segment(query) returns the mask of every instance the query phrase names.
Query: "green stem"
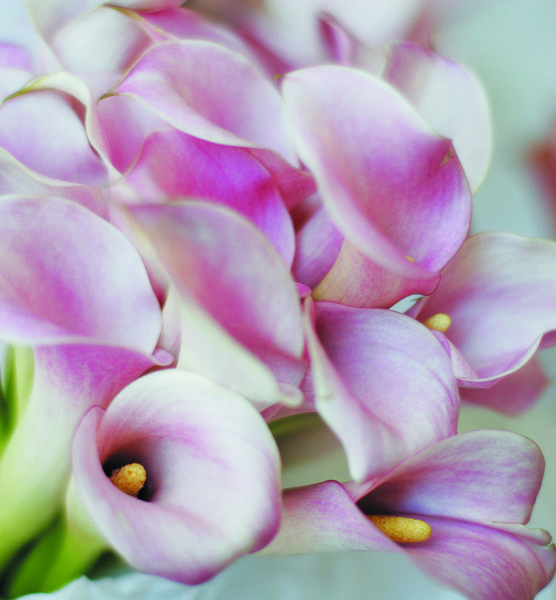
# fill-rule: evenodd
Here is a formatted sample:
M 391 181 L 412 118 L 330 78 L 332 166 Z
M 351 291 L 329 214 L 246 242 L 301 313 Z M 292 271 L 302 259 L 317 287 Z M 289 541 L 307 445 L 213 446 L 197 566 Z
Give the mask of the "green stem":
M 34 374 L 34 359 L 32 349 L 27 347 L 9 346 L 7 351 L 5 363 L 4 389 L 0 401 L 1 422 L 0 427 L 1 431 L 0 440 L 0 452 L 2 451 L 25 409 L 31 392 Z
M 9 598 L 39 592 L 47 593 L 56 590 L 89 570 L 106 549 L 106 545 L 98 537 L 90 535 L 78 528 L 69 526 L 64 517 L 58 517 L 44 534 L 38 540 L 10 576 L 4 591 Z

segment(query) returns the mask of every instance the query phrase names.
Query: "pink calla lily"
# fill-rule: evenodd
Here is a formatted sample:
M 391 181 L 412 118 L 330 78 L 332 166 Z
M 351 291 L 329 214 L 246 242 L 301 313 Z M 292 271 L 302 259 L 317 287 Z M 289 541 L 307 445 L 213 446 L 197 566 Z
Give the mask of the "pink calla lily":
M 19 92 L 3 103 L 0 109 L 0 145 L 27 167 L 45 176 L 74 183 L 94 185 L 104 184 L 106 177 L 106 172 L 99 158 L 94 152 L 81 122 L 70 104 L 59 94 L 53 91 L 44 89 L 37 93 L 25 93 Z
M 451 372 L 451 366 L 442 347 L 427 329 L 419 326 L 406 316 L 392 311 L 377 309 L 358 309 L 331 303 L 317 302 L 315 306 L 316 317 L 315 332 L 308 326 L 308 342 L 316 409 L 342 443 L 346 452 L 351 476 L 358 481 L 364 481 L 387 471 L 400 461 L 421 449 L 455 433 L 459 403 L 456 381 Z
M 264 235 L 251 223 L 226 207 L 211 203 L 191 201 L 166 205 L 139 205 L 129 208 L 139 229 L 149 240 L 150 248 L 145 250 L 152 255 L 173 283 L 181 299 L 181 345 L 178 367 L 198 372 L 254 401 L 261 409 L 281 401 L 296 404 L 301 400 L 298 386 L 305 371 L 305 363 L 302 358 L 304 343 L 298 292 L 285 264 Z
M 297 159 L 290 136 L 283 104 L 277 89 L 255 64 L 243 56 L 213 42 L 204 40 L 160 42 L 145 52 L 110 94 L 124 95 L 137 101 L 178 130 L 208 142 L 245 148 L 271 172 L 288 206 L 314 191 L 314 183 L 311 177 L 297 167 Z
M 334 225 L 345 238 L 335 263 L 314 291 L 315 298 L 363 307 L 386 307 L 412 293 L 431 293 L 438 283 L 440 270 L 458 250 L 468 232 L 470 215 L 470 193 L 460 164 L 449 141 L 436 136 L 409 103 L 391 86 L 369 74 L 345 67 L 325 66 L 293 72 L 285 78 L 282 89 L 300 157 L 315 177 L 322 201 Z
M 476 77 L 464 67 L 416 44 L 407 42 L 393 45 L 390 49 L 382 76 L 408 98 L 424 118 L 437 133 L 451 140 L 474 193 L 479 187 L 487 173 L 492 151 L 492 136 L 489 107 L 485 92 Z
M 73 447 L 73 472 L 80 496 L 91 518 L 109 544 L 132 565 L 140 570 L 190 584 L 199 583 L 213 576 L 238 556 L 261 549 L 276 534 L 280 519 L 279 457 L 274 441 L 262 418 L 245 399 L 199 376 L 177 370 L 165 370 L 142 377 L 122 391 L 105 411 L 94 407 L 85 415 L 76 432 Z M 115 486 L 104 473 L 131 461 L 144 465 L 147 475 L 146 483 L 138 498 L 127 495 Z
M 532 239 L 504 233 L 482 233 L 469 238 L 455 258 L 444 271 L 438 290 L 415 306 L 414 312 L 419 320 L 424 321 L 435 314 L 444 313 L 450 317 L 451 323 L 446 332 L 437 334 L 451 355 L 455 374 L 464 386 L 485 388 L 526 366 L 538 349 L 554 344 L 554 332 L 556 328 L 556 317 L 552 308 L 556 299 L 556 278 L 553 273 L 556 260 L 556 243 L 548 240 Z M 527 386 L 521 386 L 525 403 L 515 396 L 511 403 L 527 407 Z M 530 369 L 531 384 L 536 391 L 543 385 Z M 497 407 L 504 411 L 502 402 Z
M 156 349 L 161 330 L 161 310 L 137 251 L 119 231 L 88 210 L 69 200 L 39 196 L 4 196 L 0 205 L 0 253 L 5 257 L 0 268 L 0 337 L 8 343 L 32 346 L 35 350 L 35 372 L 33 388 L 26 409 L 8 443 L 0 463 L 0 483 L 3 489 L 11 489 L 0 514 L 4 532 L 0 546 L 2 560 L 45 525 L 59 505 L 69 474 L 69 447 L 75 425 L 91 405 L 107 405 L 119 390 L 151 367 L 170 363 L 172 359 L 166 351 Z M 21 477 L 22 472 L 33 473 L 33 477 Z
M 547 532 L 526 528 L 542 477 L 544 462 L 538 447 L 528 439 L 510 432 L 498 431 L 475 431 L 451 437 L 413 456 L 382 477 L 363 484 L 342 484 L 331 481 L 285 492 L 283 526 L 266 553 L 291 553 L 348 550 L 378 550 L 404 553 L 429 575 L 473 600 L 531 600 L 551 579 L 556 569 L 556 551 Z M 411 543 L 397 543 L 376 527 L 366 515 L 402 516 L 425 521 L 433 531 L 428 539 Z
M 288 136 L 284 110 L 277 90 L 256 67 L 242 56 L 212 42 L 192 40 L 186 41 L 160 43 L 148 50 L 127 73 L 113 92 L 130 96 L 144 104 L 179 130 L 211 142 L 248 147 L 256 146 L 272 149 L 293 160 L 295 156 L 292 143 Z
M 289 267 L 293 259 L 294 249 L 294 233 L 292 223 L 281 196 L 268 170 L 244 148 L 209 143 L 173 129 L 154 131 L 146 139 L 136 163 L 126 177 L 126 182 L 136 189 L 140 198 L 151 199 L 179 200 L 189 197 L 215 201 L 226 205 L 247 217 L 264 233 L 275 246 Z M 185 164 L 189 165 L 186 170 L 181 167 Z

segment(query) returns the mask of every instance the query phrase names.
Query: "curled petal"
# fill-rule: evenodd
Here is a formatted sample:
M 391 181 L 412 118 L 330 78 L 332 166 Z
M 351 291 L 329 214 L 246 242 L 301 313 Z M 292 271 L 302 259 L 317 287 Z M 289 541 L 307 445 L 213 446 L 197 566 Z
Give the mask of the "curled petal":
M 36 26 L 47 39 L 53 38 L 57 32 L 69 23 L 104 3 L 100 0 L 84 0 L 78 3 L 71 0 L 25 0 L 26 7 Z M 178 0 L 120 0 L 112 4 L 131 9 L 156 11 L 179 6 L 182 2 Z
M 515 599 L 532 600 L 540 590 L 546 586 L 553 576 L 556 569 L 556 551 L 554 547 L 540 546 L 529 543 L 519 536 L 480 525 L 447 519 L 430 518 L 426 521 L 432 526 L 433 534 L 426 544 L 412 546 L 406 549 L 407 554 L 418 566 L 431 576 L 445 584 L 458 590 L 473 600 L 502 600 Z
M 152 13 L 138 12 L 129 13 L 130 17 L 149 35 L 154 42 L 200 39 L 215 42 L 248 57 L 251 53 L 247 45 L 240 36 L 235 35 L 233 31 L 221 26 L 216 23 L 202 17 L 197 12 L 181 7 Z
M 4 339 L 19 344 L 46 344 L 91 341 L 130 347 L 147 354 L 152 352 L 160 335 L 161 321 L 160 307 L 150 285 L 145 268 L 137 251 L 121 233 L 108 223 L 75 203 L 58 198 L 5 196 L 0 204 L 0 253 L 5 257 L 0 268 L 0 328 Z
M 268 31 L 268 26 L 260 32 L 266 42 L 270 41 L 274 47 L 297 64 L 313 64 L 323 61 L 318 19 L 319 14 L 324 11 L 330 13 L 357 38 L 366 44 L 379 47 L 386 43 L 404 36 L 407 30 L 412 24 L 423 4 L 423 0 L 395 0 L 386 4 L 379 0 L 352 0 L 348 2 L 337 0 L 306 0 L 299 2 L 292 0 L 267 0 L 264 5 L 269 17 L 269 21 L 275 31 Z
M 193 40 L 189 41 L 160 43 L 148 50 L 130 70 L 113 92 L 130 96 L 142 103 L 179 130 L 199 138 L 216 143 L 248 147 L 257 146 L 271 149 L 280 153 L 287 159 L 295 160 L 292 146 L 287 133 L 284 110 L 277 89 L 246 58 L 212 42 Z
M 387 475 L 383 483 L 373 482 L 371 491 L 366 496 L 364 490 L 358 492 L 359 497 L 365 496 L 359 503 L 363 510 L 372 514 L 387 508 L 391 512 L 437 515 L 476 522 L 526 523 L 530 516 L 541 482 L 544 469 L 544 460 L 537 444 L 524 437 L 508 431 L 473 431 L 448 438 L 410 458 Z
M 503 233 L 483 233 L 470 237 L 444 272 L 439 287 L 432 296 L 423 300 L 418 317 L 420 321 L 438 313 L 445 313 L 451 317 L 451 324 L 445 335 L 464 357 L 475 371 L 479 382 L 493 382 L 525 365 L 538 348 L 545 335 L 547 343 L 551 343 L 549 336 L 556 328 L 556 314 L 552 307 L 556 304 L 556 278 L 554 268 L 556 257 L 556 242 L 547 240 L 533 239 Z
M 391 46 L 383 76 L 406 96 L 437 133 L 452 140 L 473 192 L 477 190 L 484 179 L 489 165 L 492 148 L 492 135 L 489 109 L 486 95 L 481 85 L 474 75 L 462 66 L 418 45 L 406 42 Z
M 105 181 L 105 170 L 91 147 L 82 123 L 68 102 L 55 92 L 44 89 L 39 93 L 28 93 L 41 87 L 27 87 L 12 95 L 0 108 L 0 145 L 29 168 L 48 177 L 78 183 L 97 185 Z
M 331 268 L 337 258 L 343 243 L 343 236 L 335 226 L 326 210 L 321 206 L 298 230 L 296 236 L 296 252 L 292 268 L 295 279 L 311 288 L 315 288 Z
M 284 263 L 263 235 L 250 223 L 227 208 L 213 204 L 193 201 L 168 205 L 150 205 L 134 206 L 131 210 L 139 226 L 147 235 L 157 258 L 176 286 L 182 301 L 182 343 L 179 366 L 197 371 L 253 399 L 257 398 L 265 403 L 277 392 L 269 367 L 280 382 L 298 385 L 306 367 L 301 359 L 303 348 L 301 314 L 297 290 Z
M 477 387 L 460 387 L 460 393 L 461 399 L 467 402 L 490 408 L 509 415 L 518 415 L 523 413 L 533 406 L 548 386 L 548 380 L 535 356 L 523 366 L 487 388 Z
M 441 346 L 426 328 L 414 327 L 414 322 L 406 316 L 390 311 L 375 309 L 355 309 L 329 303 L 315 303 L 317 338 L 308 327 L 309 344 L 317 410 L 340 439 L 346 451 L 352 476 L 360 482 L 383 473 L 408 456 L 437 441 L 455 433 L 459 401 L 455 379 L 452 374 L 449 359 Z
M 430 293 L 436 285 L 439 271 L 459 248 L 468 231 L 470 212 L 470 194 L 460 165 L 449 142 L 436 136 L 405 99 L 386 83 L 368 74 L 344 67 L 325 66 L 293 72 L 284 79 L 283 94 L 294 128 L 294 134 L 300 157 L 314 174 L 324 204 L 334 223 L 354 248 L 367 259 L 396 277 L 413 281 L 413 287 Z M 357 273 L 369 269 L 366 263 L 342 259 L 343 247 L 338 260 L 338 270 L 346 270 L 342 263 L 352 263 Z M 321 292 L 320 299 L 337 299 Z
M 287 265 L 292 263 L 294 247 L 293 227 L 283 201 L 267 170 L 248 152 L 243 148 L 209 143 L 171 129 L 151 133 L 146 139 L 137 162 L 126 177 L 126 181 L 134 186 L 142 198 L 154 200 L 158 198 L 177 200 L 189 197 L 215 201 L 234 209 L 248 218 L 264 232 L 277 248 Z
M 60 61 L 68 71 L 76 73 L 101 72 L 111 72 L 120 73 L 131 65 L 149 43 L 147 36 L 136 26 L 134 22 L 120 12 L 109 7 L 99 6 L 94 10 L 70 22 L 57 34 L 52 43 L 52 47 Z
M 68 199 L 82 205 L 104 219 L 108 219 L 108 209 L 100 191 L 96 188 L 86 185 L 74 184 L 44 176 L 29 169 L 4 149 L 0 147 L 0 194 L 3 196 L 20 193 L 41 195 Z
M 5 534 L 0 540 L 0 560 L 5 561 L 24 543 L 28 541 L 47 525 L 59 508 L 70 473 L 70 447 L 74 430 L 81 417 L 93 405 L 106 406 L 123 387 L 152 367 L 168 364 L 170 358 L 164 353 L 149 356 L 126 348 L 91 344 L 62 344 L 37 348 L 35 354 L 33 389 L 27 405 L 4 451 L 0 465 L 0 486 L 11 493 L 4 499 L 0 516 L 0 525 Z M 23 473 L 33 473 L 26 478 Z
M 83 419 L 76 433 L 73 448 L 74 475 L 84 503 L 96 524 L 113 547 L 136 568 L 187 583 L 199 583 L 211 577 L 240 555 L 260 549 L 269 542 L 279 526 L 279 462 L 277 450 L 264 421 L 244 399 L 198 376 L 173 370 L 166 370 L 144 377 L 125 389 L 113 402 L 104 415 L 102 409 L 92 409 Z M 145 466 L 147 473 L 147 495 L 144 500 L 126 495 L 113 485 L 103 471 L 103 462 L 131 457 Z
M 353 500 L 341 484 L 335 481 L 327 481 L 309 486 L 285 490 L 283 494 L 282 524 L 277 536 L 261 553 L 266 555 L 297 554 L 357 550 L 391 551 L 400 552 L 399 546 L 380 533 L 369 520 L 355 505 Z

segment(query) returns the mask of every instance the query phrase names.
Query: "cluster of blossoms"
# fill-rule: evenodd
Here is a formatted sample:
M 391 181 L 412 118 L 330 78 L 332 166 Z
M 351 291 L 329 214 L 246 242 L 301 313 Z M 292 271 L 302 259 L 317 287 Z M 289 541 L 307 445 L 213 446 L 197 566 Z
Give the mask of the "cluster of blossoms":
M 0 339 L 4 349 L 0 471 L 0 557 L 5 595 L 52 590 L 85 571 L 108 548 L 136 568 L 191 585 L 205 581 L 246 553 L 286 554 L 356 549 L 406 553 L 426 573 L 475 600 L 531 599 L 550 581 L 556 569 L 556 552 L 546 531 L 526 528 L 545 468 L 541 453 L 533 441 L 507 431 L 456 432 L 461 399 L 515 415 L 531 407 L 546 385 L 535 352 L 556 342 L 556 242 L 499 233 L 469 235 L 472 196 L 485 177 L 491 152 L 490 116 L 482 87 L 467 69 L 434 53 L 428 38 L 449 4 L 425 0 L 357 1 L 195 2 L 189 10 L 178 0 L 127 0 L 104 6 L 93 0 L 28 0 L 3 6 L 22 22 L 17 37 L 0 40 L 1 95 L 0 124 Z M 282 490 L 280 456 L 272 430 L 278 420 L 286 428 L 306 413 L 318 415 L 343 446 L 351 479 Z

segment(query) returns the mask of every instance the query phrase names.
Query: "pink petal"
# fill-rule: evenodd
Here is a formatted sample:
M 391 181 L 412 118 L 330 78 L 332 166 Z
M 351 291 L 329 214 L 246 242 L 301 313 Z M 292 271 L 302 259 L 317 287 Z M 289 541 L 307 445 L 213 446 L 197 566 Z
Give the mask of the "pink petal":
M 468 239 L 458 254 L 445 270 L 438 291 L 423 301 L 418 317 L 420 321 L 441 312 L 450 316 L 452 323 L 445 335 L 465 358 L 476 372 L 480 381 L 491 382 L 518 369 L 528 361 L 538 348 L 544 335 L 556 329 L 556 314 L 552 308 L 556 302 L 556 280 L 554 269 L 556 261 L 556 243 L 548 240 L 531 239 L 503 233 L 481 233 Z
M 455 522 L 449 519 L 430 518 L 426 521 L 432 526 L 433 534 L 425 544 L 414 544 L 406 550 L 411 559 L 429 575 L 445 584 L 458 590 L 472 600 L 506 600 L 510 598 L 532 600 L 536 595 L 552 578 L 556 569 L 556 552 L 554 547 L 540 546 L 528 543 L 517 535 L 513 535 L 487 527 L 464 522 Z
M 480 83 L 474 75 L 462 66 L 418 45 L 406 42 L 391 46 L 383 76 L 410 100 L 424 118 L 437 133 L 452 140 L 473 192 L 479 188 L 487 172 L 492 151 L 492 136 L 490 114 L 486 95 Z
M 119 553 L 138 569 L 188 583 L 199 583 L 211 577 L 237 557 L 265 546 L 277 530 L 279 522 L 279 459 L 272 437 L 259 415 L 244 399 L 195 375 L 172 370 L 166 370 L 146 376 L 124 390 L 113 402 L 103 417 L 101 409 L 94 409 L 85 416 L 76 433 L 73 449 L 74 474 L 85 505 L 102 533 Z M 128 496 L 116 488 L 104 473 L 101 465 L 128 459 L 140 462 L 147 470 L 147 501 Z
M 93 405 L 106 406 L 117 392 L 148 369 L 167 362 L 167 355 L 162 355 L 162 363 L 153 357 L 128 349 L 112 346 L 101 346 L 90 343 L 39 347 L 35 352 L 34 378 L 31 396 L 3 453 L 0 469 L 0 487 L 11 490 L 1 505 L 0 525 L 5 534 L 0 539 L 0 557 L 4 562 L 22 545 L 44 529 L 60 508 L 64 491 L 70 475 L 70 446 L 75 427 L 85 412 Z M 24 473 L 32 473 L 32 477 L 24 477 Z
M 412 280 L 414 290 L 432 291 L 437 283 L 438 272 L 459 248 L 468 231 L 470 212 L 470 194 L 460 166 L 449 142 L 434 135 L 414 110 L 394 89 L 368 74 L 343 67 L 325 66 L 296 72 L 284 78 L 283 93 L 292 122 L 300 157 L 314 174 L 323 202 L 336 225 L 350 243 L 344 246 L 329 278 L 350 278 L 345 271 L 352 271 L 355 278 L 369 269 L 371 261 L 398 279 Z M 326 278 L 318 294 L 318 298 L 336 300 L 342 288 L 332 284 L 328 290 Z M 356 259 L 360 252 L 365 260 Z
M 518 415 L 523 413 L 533 406 L 545 390 L 549 383 L 536 358 L 532 357 L 525 365 L 498 381 L 491 387 L 484 388 L 466 387 L 460 387 L 460 393 L 461 399 L 467 402 L 489 408 L 510 415 Z
M 284 110 L 277 90 L 253 65 L 240 55 L 212 42 L 191 40 L 191 41 L 161 43 L 148 50 L 131 69 L 117 87 L 115 93 L 125 94 L 138 100 L 179 130 L 199 138 L 216 143 L 240 146 L 258 146 L 271 149 L 280 153 L 288 160 L 294 160 L 293 150 L 287 132 Z
M 301 359 L 303 345 L 299 300 L 296 288 L 284 263 L 263 235 L 250 223 L 228 209 L 211 203 L 189 202 L 169 205 L 148 205 L 132 207 L 132 213 L 151 242 L 154 252 L 178 289 L 184 308 L 182 312 L 182 344 L 179 366 L 205 374 L 214 380 L 252 399 L 267 397 L 262 403 L 276 403 L 276 383 L 268 368 L 273 371 L 279 382 L 298 386 L 306 367 Z
M 309 486 L 285 490 L 283 496 L 283 514 L 281 527 L 276 538 L 260 553 L 266 555 L 283 555 L 356 550 L 366 550 L 402 552 L 399 546 L 384 536 L 356 506 L 353 500 L 340 483 L 333 481 L 327 481 Z
M 491 430 L 467 432 L 444 440 L 410 458 L 385 476 L 383 482 L 371 484 L 372 490 L 366 496 L 364 489 L 358 493 L 360 506 L 367 514 L 400 513 L 443 516 L 472 522 L 526 523 L 530 516 L 541 482 L 544 469 L 544 462 L 541 452 L 534 442 L 512 432 Z
M 0 148 L 0 195 L 6 195 L 22 193 L 48 196 L 69 199 L 85 207 L 104 219 L 108 219 L 108 209 L 100 191 L 96 188 L 85 185 L 74 184 L 46 177 L 27 168 L 4 149 Z
M 176 200 L 190 197 L 211 200 L 227 205 L 247 217 L 265 233 L 283 257 L 286 264 L 291 264 L 294 250 L 293 226 L 280 195 L 268 171 L 243 148 L 212 144 L 171 129 L 154 132 L 146 139 L 138 160 L 125 180 L 136 188 L 142 199 L 167 199 Z M 186 163 L 187 169 L 182 168 Z
M 459 400 L 448 357 L 441 346 L 426 328 L 415 327 L 415 322 L 404 315 L 391 311 L 367 309 L 355 309 L 329 303 L 316 303 L 316 330 L 319 339 L 309 330 L 309 348 L 315 388 L 315 404 L 319 413 L 342 442 L 347 455 L 352 477 L 360 482 L 386 472 L 400 461 L 432 443 L 455 433 Z
M 105 170 L 90 146 L 85 130 L 80 120 L 66 100 L 54 92 L 45 90 L 38 93 L 24 93 L 30 90 L 26 88 L 15 97 L 4 103 L 0 109 L 0 144 L 17 159 L 31 169 L 45 176 L 77 183 L 96 185 L 105 181 Z
M 161 321 L 160 308 L 148 280 L 145 268 L 135 248 L 118 230 L 89 211 L 72 202 L 56 198 L 5 196 L 0 204 L 0 252 L 4 258 L 0 270 L 0 317 L 3 338 L 13 343 L 26 344 L 45 344 L 93 340 L 97 342 L 129 347 L 148 354 L 153 351 L 160 333 Z

